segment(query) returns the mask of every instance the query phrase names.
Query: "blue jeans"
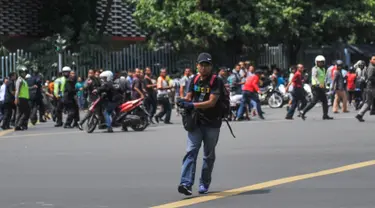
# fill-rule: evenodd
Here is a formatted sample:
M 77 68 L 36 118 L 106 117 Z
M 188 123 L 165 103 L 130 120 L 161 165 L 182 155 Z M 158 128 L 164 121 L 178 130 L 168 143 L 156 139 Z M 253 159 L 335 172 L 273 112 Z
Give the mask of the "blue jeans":
M 190 187 L 193 186 L 195 177 L 196 167 L 196 162 L 201 145 L 202 141 L 204 146 L 203 166 L 200 180 L 200 184 L 208 188 L 211 182 L 211 176 L 214 165 L 215 159 L 215 150 L 219 137 L 220 132 L 220 128 L 213 128 L 201 126 L 192 132 L 188 132 L 187 152 L 183 160 L 182 171 L 181 176 L 181 180 L 180 184 L 183 184 Z
M 85 99 L 83 95 L 77 97 L 78 101 L 79 109 L 81 109 L 81 111 L 84 107 L 85 103 Z
M 256 100 L 260 100 L 259 99 L 255 93 L 252 93 L 248 91 L 243 91 L 243 98 L 242 98 L 240 106 L 237 113 L 237 118 L 241 118 L 243 115 L 245 110 L 245 106 L 248 105 L 249 110 L 250 110 L 255 107 L 257 108 L 258 114 L 260 114 L 261 116 L 262 112 L 258 110 L 261 108 L 259 107 L 256 101 Z M 255 96 L 258 99 L 254 99 Z

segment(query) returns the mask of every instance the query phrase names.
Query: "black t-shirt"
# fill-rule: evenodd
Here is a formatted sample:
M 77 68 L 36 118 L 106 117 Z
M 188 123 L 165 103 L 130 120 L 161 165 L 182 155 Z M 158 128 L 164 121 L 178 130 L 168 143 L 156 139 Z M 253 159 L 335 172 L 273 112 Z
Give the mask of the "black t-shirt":
M 211 87 L 210 85 L 211 75 L 203 80 L 199 79 L 196 84 L 194 84 L 195 76 L 190 83 L 188 93 L 193 92 L 192 99 L 193 102 L 203 102 L 209 100 L 210 94 L 214 94 L 219 96 L 222 94 L 223 86 L 224 86 L 222 80 L 217 77 L 213 82 Z M 216 107 L 205 109 L 198 109 L 200 116 L 199 121 L 199 125 L 215 128 L 220 128 L 222 123 L 221 113 L 220 112 L 219 99 L 215 106 Z
M 4 103 L 13 103 L 15 99 L 15 96 L 11 93 L 14 92 L 15 92 L 15 85 L 14 81 L 10 80 L 9 81 L 6 86 L 5 98 Z
M 142 96 L 134 89 L 137 88 L 142 92 L 143 92 L 142 83 L 142 81 L 140 79 L 136 78 L 133 80 L 132 87 L 132 98 L 134 99 L 138 99 Z
M 145 78 L 144 80 L 144 84 L 147 94 L 150 96 L 154 95 L 154 91 L 155 91 L 153 87 L 147 87 L 147 85 L 153 85 L 152 80 L 149 78 Z

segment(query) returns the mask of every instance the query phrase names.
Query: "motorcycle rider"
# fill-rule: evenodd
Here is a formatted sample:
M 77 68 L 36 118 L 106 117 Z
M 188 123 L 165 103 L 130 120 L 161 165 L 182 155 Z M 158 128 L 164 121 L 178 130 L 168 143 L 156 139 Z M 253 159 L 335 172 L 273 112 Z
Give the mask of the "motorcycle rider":
M 375 56 L 374 54 L 371 58 L 369 65 L 366 71 L 366 76 L 367 80 L 366 87 L 365 93 L 366 91 L 365 101 L 361 109 L 358 113 L 356 117 L 360 122 L 364 122 L 365 121 L 363 118 L 364 115 L 370 108 L 374 103 L 375 93 Z
M 326 74 L 324 66 L 325 62 L 325 57 L 321 55 L 318 55 L 315 59 L 315 65 L 312 69 L 312 73 L 311 78 L 312 89 L 314 96 L 311 102 L 299 113 L 301 113 L 301 117 L 304 121 L 306 119 L 305 114 L 315 106 L 318 101 L 322 102 L 323 112 L 323 120 L 332 120 L 333 118 L 328 115 L 328 103 L 326 93 L 326 87 L 325 82 Z
M 113 73 L 110 71 L 105 71 L 100 74 L 100 78 L 103 85 L 96 90 L 98 94 L 104 97 L 105 97 L 103 104 L 104 109 L 104 115 L 107 127 L 107 132 L 111 133 L 113 132 L 112 125 L 112 113 L 121 102 L 122 101 L 122 97 L 118 90 L 115 89 L 113 85 Z
M 62 117 L 63 112 L 64 108 L 64 94 L 65 90 L 66 82 L 70 75 L 71 69 L 70 67 L 66 66 L 62 68 L 62 76 L 57 79 L 56 80 L 54 83 L 54 95 L 56 99 L 56 122 L 55 127 L 59 127 L 63 126 Z
M 29 102 L 30 95 L 29 94 L 29 88 L 25 78 L 28 70 L 25 66 L 21 66 L 19 69 L 19 76 L 16 82 L 15 87 L 15 104 L 17 107 L 17 114 L 16 118 L 15 131 L 23 130 L 27 130 L 28 128 L 28 121 L 30 113 Z

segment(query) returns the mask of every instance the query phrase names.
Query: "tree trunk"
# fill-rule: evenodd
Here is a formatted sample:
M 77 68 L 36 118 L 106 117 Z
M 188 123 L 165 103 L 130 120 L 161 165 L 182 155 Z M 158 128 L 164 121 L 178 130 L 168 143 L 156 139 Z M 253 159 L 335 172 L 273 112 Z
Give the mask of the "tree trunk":
M 293 65 L 297 64 L 297 59 L 298 53 L 301 47 L 301 41 L 297 40 L 294 37 L 293 40 L 290 40 L 288 45 L 289 57 L 289 65 Z
M 103 19 L 98 33 L 100 37 L 102 37 L 104 33 L 106 25 L 107 25 L 109 17 L 110 17 L 111 11 L 112 6 L 114 2 L 114 0 L 107 0 L 107 2 L 104 14 L 103 15 Z

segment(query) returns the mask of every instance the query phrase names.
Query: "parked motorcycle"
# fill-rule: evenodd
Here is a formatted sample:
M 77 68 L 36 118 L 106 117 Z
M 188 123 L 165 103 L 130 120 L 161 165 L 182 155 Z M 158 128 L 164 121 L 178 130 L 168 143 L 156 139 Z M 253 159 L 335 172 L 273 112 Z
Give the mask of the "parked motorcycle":
M 131 127 L 135 131 L 142 131 L 146 129 L 149 124 L 149 115 L 144 106 L 143 105 L 143 98 L 140 99 L 129 101 L 122 104 L 117 108 L 112 116 L 112 126 L 117 127 L 121 126 L 125 130 L 127 130 L 127 127 Z M 99 117 L 98 113 L 103 113 L 96 110 L 101 104 L 102 100 L 101 96 L 95 101 L 93 102 L 89 108 L 89 115 L 87 121 L 87 125 L 86 132 L 91 133 L 95 130 L 99 122 Z
M 227 119 L 231 120 L 235 120 L 235 119 L 237 116 L 237 112 L 240 106 L 242 98 L 242 95 L 240 94 L 236 94 L 238 95 L 231 95 L 230 98 L 230 105 L 231 113 L 230 118 Z
M 284 100 L 282 94 L 271 85 L 269 85 L 261 89 L 261 93 L 259 96 L 260 101 L 263 103 L 268 103 L 269 107 L 272 108 L 280 108 L 283 106 L 284 102 Z
M 150 123 L 149 122 L 150 115 L 147 111 L 143 103 L 144 98 L 140 98 L 138 99 L 126 102 L 119 106 L 119 111 L 120 109 L 119 115 L 116 120 L 116 123 L 121 124 L 123 130 L 127 130 L 127 127 L 131 127 L 134 131 L 141 131 L 145 130 Z

